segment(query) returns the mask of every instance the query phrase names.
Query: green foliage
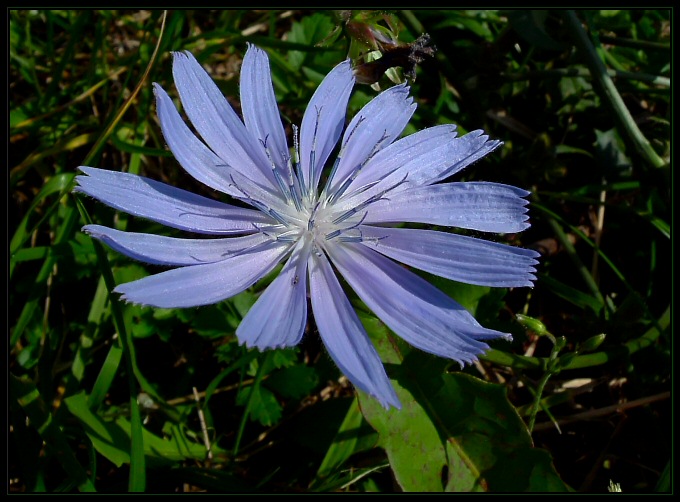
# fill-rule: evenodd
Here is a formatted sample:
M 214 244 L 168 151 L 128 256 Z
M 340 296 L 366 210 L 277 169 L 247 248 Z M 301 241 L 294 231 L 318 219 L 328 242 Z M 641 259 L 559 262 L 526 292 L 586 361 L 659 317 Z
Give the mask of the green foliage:
M 394 10 L 390 11 L 220 10 L 14 10 L 8 11 L 9 101 L 9 483 L 9 492 L 173 492 L 432 491 L 547 492 L 570 490 L 603 493 L 615 482 L 627 493 L 670 492 L 670 417 L 671 193 L 670 12 L 665 10 Z M 437 54 L 419 63 L 410 90 L 418 107 L 405 134 L 438 124 L 457 123 L 461 133 L 481 128 L 505 145 L 456 178 L 507 183 L 531 189 L 531 228 L 522 234 L 490 237 L 542 252 L 535 288 L 510 290 L 472 286 L 423 275 L 470 311 L 482 325 L 512 333 L 513 342 L 496 342 L 477 364 L 462 368 L 405 346 L 349 292 L 397 390 L 404 409 L 385 411 L 375 400 L 353 390 L 325 352 L 312 321 L 299 347 L 262 353 L 238 344 L 235 328 L 279 270 L 243 293 L 216 305 L 192 309 L 154 309 L 119 303 L 114 286 L 159 271 L 158 267 L 136 263 L 92 241 L 79 227 L 91 222 L 131 231 L 161 233 L 169 230 L 71 194 L 77 166 L 86 165 L 141 174 L 212 197 L 220 196 L 186 175 L 166 147 L 156 118 L 152 82 L 158 82 L 175 98 L 170 51 L 191 49 L 233 104 L 238 101 L 238 69 L 249 41 L 269 52 L 276 95 L 285 125 L 300 124 L 307 103 L 326 72 L 346 58 L 359 65 L 383 38 L 404 46 L 429 33 Z M 349 105 L 348 118 L 376 95 L 375 88 L 358 84 Z M 390 68 L 378 83 L 387 88 L 400 68 Z
M 532 449 L 532 442 L 526 427 L 509 401 L 503 386 L 491 384 L 465 374 L 447 372 L 445 362 L 411 349 L 399 341 L 376 321 L 366 324 L 383 360 L 389 363 L 390 373 L 402 405 L 402 410 L 386 410 L 364 393 L 359 392 L 361 409 L 368 422 L 378 431 L 380 438 L 379 444 L 385 449 L 396 479 L 404 491 L 426 492 L 453 491 L 563 491 L 567 488 L 553 469 L 548 452 Z

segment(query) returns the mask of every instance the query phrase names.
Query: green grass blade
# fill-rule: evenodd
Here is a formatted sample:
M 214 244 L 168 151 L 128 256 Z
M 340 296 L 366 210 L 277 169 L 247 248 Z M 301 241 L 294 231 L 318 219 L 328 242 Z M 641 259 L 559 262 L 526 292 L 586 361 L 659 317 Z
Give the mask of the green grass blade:
M 49 255 L 43 264 L 36 278 L 28 300 L 23 307 L 13 331 L 10 336 L 10 347 L 14 347 L 22 335 L 24 330 L 33 316 L 39 302 L 42 300 L 47 280 L 51 273 L 56 262 L 56 257 L 53 255 Z M 55 245 L 66 243 L 71 236 L 78 220 L 77 213 L 74 208 L 68 207 L 62 223 L 58 230 L 57 236 L 55 240 Z
M 351 432 L 359 427 L 362 421 L 363 417 L 359 409 L 357 400 L 355 397 L 337 433 L 337 440 L 334 440 L 324 457 L 317 473 L 317 477 L 323 477 L 328 475 L 348 459 L 354 451 L 354 447 L 356 443 L 356 437 L 351 435 Z
M 95 410 L 100 406 L 107 394 L 110 388 L 119 367 L 123 354 L 122 348 L 112 345 L 102 366 L 88 399 L 88 405 L 91 410 Z
M 78 461 L 58 423 L 54 420 L 35 385 L 26 378 L 19 378 L 10 374 L 10 389 L 13 399 L 16 399 L 24 410 L 28 418 L 45 442 L 51 449 L 60 464 L 81 492 L 97 492 L 95 487 Z
M 576 45 L 581 52 L 604 102 L 610 106 L 619 125 L 634 145 L 636 149 L 650 166 L 658 168 L 668 165 L 656 152 L 640 130 L 625 104 L 604 64 L 598 55 L 592 42 L 573 10 L 566 10 L 563 15 L 568 29 Z

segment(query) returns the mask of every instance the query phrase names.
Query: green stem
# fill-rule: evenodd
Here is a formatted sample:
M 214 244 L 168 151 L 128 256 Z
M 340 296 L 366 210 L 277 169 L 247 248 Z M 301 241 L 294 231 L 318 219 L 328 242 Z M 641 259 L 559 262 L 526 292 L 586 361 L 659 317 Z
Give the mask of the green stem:
M 652 326 L 641 336 L 627 342 L 621 346 L 589 354 L 579 355 L 559 369 L 563 370 L 570 370 L 601 365 L 624 357 L 628 357 L 636 352 L 654 344 L 661 334 L 670 324 L 670 305 L 658 320 L 652 320 Z M 549 359 L 545 358 L 533 357 L 510 354 L 495 349 L 491 349 L 479 358 L 492 363 L 519 369 L 547 370 Z
M 262 362 L 259 366 L 254 381 L 247 399 L 245 408 L 239 427 L 234 447 L 233 454 L 236 458 L 239 449 L 241 440 L 250 411 L 251 404 L 255 393 L 259 389 L 260 383 L 264 375 L 264 369 L 269 366 L 269 365 L 273 352 L 269 351 Z
M 614 112 L 614 116 L 619 125 L 633 144 L 638 152 L 648 165 L 658 168 L 663 167 L 667 164 L 654 150 L 649 142 L 640 131 L 607 71 L 606 67 L 598 55 L 596 50 L 576 14 L 571 10 L 566 10 L 564 14 L 564 18 L 575 44 L 580 51 L 593 77 L 593 82 L 603 101 L 609 105 Z
M 530 433 L 532 432 L 535 424 L 536 416 L 541 405 L 541 397 L 547 382 L 554 372 L 554 363 L 557 359 L 560 349 L 560 348 L 556 343 L 553 347 L 547 364 L 548 368 L 541 378 L 538 385 L 535 393 L 533 405 L 532 405 L 529 418 L 528 427 Z
M 518 73 L 509 73 L 502 75 L 506 80 L 515 81 L 528 80 L 536 78 L 553 78 L 576 77 L 592 78 L 592 73 L 588 70 L 584 68 L 562 68 L 546 70 L 540 70 Z M 656 75 L 618 70 L 610 69 L 605 69 L 607 75 L 612 78 L 619 78 L 629 80 L 638 81 L 670 88 L 671 82 L 670 78 Z
M 671 46 L 670 43 L 656 42 L 640 40 L 630 39 L 622 37 L 615 37 L 603 35 L 600 35 L 599 38 L 602 43 L 624 47 L 628 47 L 645 50 L 655 50 L 670 51 Z
M 129 492 L 144 492 L 146 484 L 142 421 L 139 407 L 137 402 L 138 390 L 136 379 L 139 372 L 136 366 L 133 342 L 127 331 L 119 303 L 112 293 L 115 286 L 115 280 L 105 251 L 100 243 L 92 239 L 100 270 L 108 291 L 114 325 L 118 334 L 118 342 L 123 352 L 127 370 L 131 417 L 131 448 L 129 488 Z M 90 223 L 90 218 L 79 199 L 76 198 L 77 205 L 82 214 L 85 221 Z
M 58 257 L 54 254 L 49 254 L 37 275 L 27 301 L 23 308 L 16 325 L 10 336 L 10 349 L 16 345 L 30 321 L 33 319 L 35 310 L 45 290 L 47 279 L 53 271 Z M 57 233 L 53 246 L 56 246 L 67 243 L 72 236 L 78 215 L 72 207 L 67 207 L 63 221 Z
M 548 218 L 547 220 L 553 231 L 577 269 L 580 275 L 590 290 L 592 295 L 597 299 L 599 303 L 607 309 L 608 307 L 603 296 L 602 295 L 596 282 L 583 262 L 579 258 L 574 246 L 571 242 L 558 222 L 552 218 Z
M 560 222 L 566 225 L 580 238 L 597 252 L 601 259 L 608 265 L 610 269 L 621 281 L 632 296 L 638 299 L 647 316 L 654 322 L 656 322 L 645 301 L 640 296 L 640 295 L 626 279 L 624 275 L 618 269 L 607 255 L 590 239 L 579 229 L 569 224 L 561 217 L 547 208 L 538 204 L 534 204 L 533 206 L 548 215 L 552 219 Z M 590 272 L 586 269 L 581 271 L 591 278 Z M 609 302 L 604 305 L 610 310 L 614 309 Z M 578 255 L 573 255 L 573 258 L 578 258 Z M 573 248 L 570 242 L 567 244 Z M 565 247 L 568 245 L 564 242 Z

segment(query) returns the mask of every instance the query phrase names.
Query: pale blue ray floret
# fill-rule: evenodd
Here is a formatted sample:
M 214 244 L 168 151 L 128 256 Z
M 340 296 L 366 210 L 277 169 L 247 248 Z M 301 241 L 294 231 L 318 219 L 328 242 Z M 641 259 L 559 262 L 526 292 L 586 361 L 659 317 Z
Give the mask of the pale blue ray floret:
M 190 130 L 165 91 L 154 83 L 159 120 L 166 143 L 182 167 L 198 181 L 243 203 L 237 207 L 133 174 L 81 166 L 77 190 L 122 211 L 181 230 L 212 237 L 187 239 L 121 231 L 98 225 L 86 225 L 83 230 L 118 251 L 141 262 L 176 267 L 115 288 L 127 302 L 166 308 L 194 307 L 219 302 L 246 290 L 284 261 L 282 269 L 240 323 L 236 333 L 240 342 L 259 349 L 289 347 L 300 342 L 307 322 L 308 298 L 319 334 L 332 359 L 355 386 L 378 399 L 383 406 L 401 406 L 378 355 L 335 274 L 339 272 L 358 296 L 392 331 L 418 349 L 463 363 L 473 363 L 488 347 L 486 341 L 511 335 L 482 327 L 460 304 L 399 263 L 460 282 L 495 287 L 532 286 L 538 254 L 534 251 L 449 232 L 403 227 L 402 223 L 451 226 L 485 232 L 516 233 L 528 227 L 526 190 L 502 184 L 479 182 L 446 182 L 448 178 L 501 145 L 477 130 L 458 138 L 454 125 L 439 125 L 399 138 L 416 108 L 406 85 L 397 85 L 377 95 L 345 126 L 346 109 L 355 81 L 350 61 L 341 62 L 324 78 L 308 104 L 299 129 L 293 126 L 293 150 L 289 149 L 273 90 L 268 58 L 264 51 L 250 44 L 243 60 L 240 83 L 243 120 L 239 118 L 206 71 L 189 52 L 173 52 L 173 76 L 184 111 L 201 139 Z M 337 157 L 328 161 L 340 140 Z M 327 163 L 331 165 L 327 177 L 321 177 Z

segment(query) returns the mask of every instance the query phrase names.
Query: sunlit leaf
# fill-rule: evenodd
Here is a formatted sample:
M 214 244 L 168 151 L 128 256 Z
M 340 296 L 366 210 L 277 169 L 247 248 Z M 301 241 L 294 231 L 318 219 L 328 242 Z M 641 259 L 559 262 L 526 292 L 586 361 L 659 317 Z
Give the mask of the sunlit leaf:
M 466 374 L 444 372 L 448 362 L 409 348 L 376 322 L 365 322 L 388 370 L 402 405 L 402 410 L 386 410 L 363 392 L 359 392 L 361 410 L 368 421 L 379 433 L 381 446 L 385 449 L 396 480 L 404 491 L 532 491 L 539 487 L 552 491 L 564 491 L 568 489 L 557 475 L 547 452 L 533 448 L 528 430 L 515 409 L 508 400 L 503 386 L 488 383 Z

